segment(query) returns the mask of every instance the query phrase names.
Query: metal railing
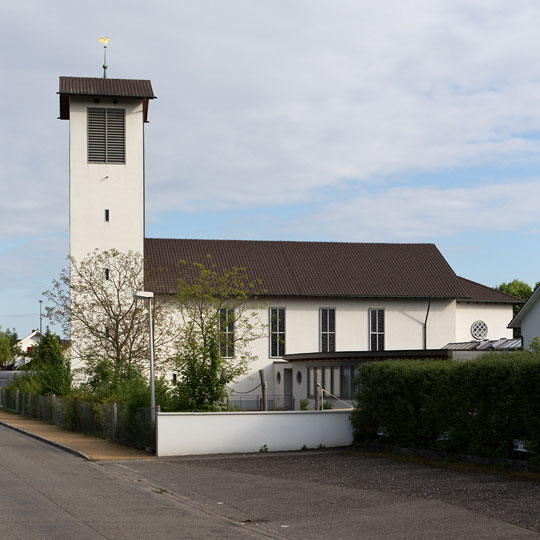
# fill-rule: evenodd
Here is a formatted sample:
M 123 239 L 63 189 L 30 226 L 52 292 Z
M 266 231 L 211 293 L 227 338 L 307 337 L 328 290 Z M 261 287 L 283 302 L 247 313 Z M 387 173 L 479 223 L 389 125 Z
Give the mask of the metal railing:
M 227 405 L 229 409 L 243 411 L 259 411 L 263 410 L 263 398 L 259 395 L 254 396 L 244 395 L 238 395 L 232 394 L 227 397 Z M 291 395 L 267 395 L 268 411 L 290 410 L 294 409 L 294 401 Z

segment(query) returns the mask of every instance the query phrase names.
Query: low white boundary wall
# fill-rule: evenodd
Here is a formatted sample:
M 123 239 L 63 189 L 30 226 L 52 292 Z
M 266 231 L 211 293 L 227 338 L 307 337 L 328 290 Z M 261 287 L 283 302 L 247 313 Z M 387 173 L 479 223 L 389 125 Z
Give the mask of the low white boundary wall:
M 172 456 L 251 452 L 258 452 L 265 444 L 270 451 L 298 450 L 303 447 L 316 448 L 322 445 L 326 447 L 349 446 L 353 440 L 353 432 L 350 417 L 351 410 L 327 410 L 321 411 L 239 412 L 199 413 L 157 413 L 157 423 L 156 452 L 158 456 Z

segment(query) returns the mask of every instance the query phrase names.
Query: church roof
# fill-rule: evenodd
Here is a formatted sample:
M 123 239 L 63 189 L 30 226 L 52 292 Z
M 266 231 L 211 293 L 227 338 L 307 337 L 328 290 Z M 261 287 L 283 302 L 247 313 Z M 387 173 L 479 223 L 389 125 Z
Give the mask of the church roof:
M 225 240 L 169 239 L 146 238 L 145 245 L 145 288 L 159 294 L 174 294 L 177 289 L 177 281 L 180 276 L 187 278 L 194 275 L 191 263 L 196 262 L 206 265 L 213 264 L 219 269 L 245 268 L 250 280 L 261 280 L 261 293 L 265 296 L 405 298 L 457 298 L 475 301 L 476 289 L 455 274 L 434 244 L 404 244 Z M 187 265 L 178 264 L 182 260 L 188 261 Z
M 460 301 L 468 302 L 489 303 L 523 304 L 525 301 L 509 294 L 507 294 L 497 290 L 464 278 L 460 277 L 461 282 L 470 297 Z
M 144 99 L 146 109 L 148 100 L 155 98 L 150 80 L 118 79 L 112 79 L 81 77 L 74 77 L 60 76 L 59 80 L 60 110 L 60 119 L 69 119 L 69 96 L 73 95 L 84 96 L 136 98 Z

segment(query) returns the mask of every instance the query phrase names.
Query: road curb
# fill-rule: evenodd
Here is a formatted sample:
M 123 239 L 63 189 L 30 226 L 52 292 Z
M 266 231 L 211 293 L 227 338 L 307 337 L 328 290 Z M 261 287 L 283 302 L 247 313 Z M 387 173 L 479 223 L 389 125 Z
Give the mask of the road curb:
M 9 424 L 2 421 L 0 421 L 0 425 L 6 427 L 23 434 L 36 439 L 40 441 L 56 447 L 57 448 L 81 458 L 89 461 L 93 461 L 90 457 L 83 453 L 74 449 L 41 436 L 30 432 L 18 427 Z

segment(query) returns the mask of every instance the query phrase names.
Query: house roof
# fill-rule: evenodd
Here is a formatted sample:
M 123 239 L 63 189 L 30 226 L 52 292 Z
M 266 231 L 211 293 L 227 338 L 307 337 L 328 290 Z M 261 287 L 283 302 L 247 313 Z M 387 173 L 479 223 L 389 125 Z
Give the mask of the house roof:
M 521 309 L 510 323 L 509 322 L 508 328 L 521 328 L 522 320 L 538 301 L 540 298 L 540 287 L 538 287 L 529 298 L 525 303 Z
M 38 329 L 35 330 L 31 330 L 33 331 L 19 340 L 18 340 L 17 344 L 20 344 L 28 340 L 30 340 L 34 338 L 39 341 L 44 337 L 44 334 Z
M 191 265 L 179 265 L 179 261 L 196 262 L 209 265 L 208 254 L 218 269 L 245 268 L 249 278 L 262 280 L 262 289 L 258 293 L 267 296 L 363 297 L 384 298 L 470 298 L 463 280 L 458 278 L 434 244 L 396 244 L 220 240 L 166 239 L 146 238 L 145 243 L 145 288 L 159 294 L 175 294 L 178 278 L 182 276 L 189 279 Z
M 91 78 L 85 77 L 73 77 L 61 76 L 59 80 L 60 110 L 60 119 L 69 119 L 69 96 L 73 95 L 84 96 L 111 97 L 138 98 L 144 100 L 145 106 L 145 122 L 147 119 L 147 112 L 148 100 L 155 98 L 150 80 L 118 79 Z
M 464 278 L 459 277 L 464 288 L 468 294 L 468 298 L 458 300 L 461 302 L 482 303 L 494 303 L 517 304 L 523 304 L 524 300 L 497 290 Z

